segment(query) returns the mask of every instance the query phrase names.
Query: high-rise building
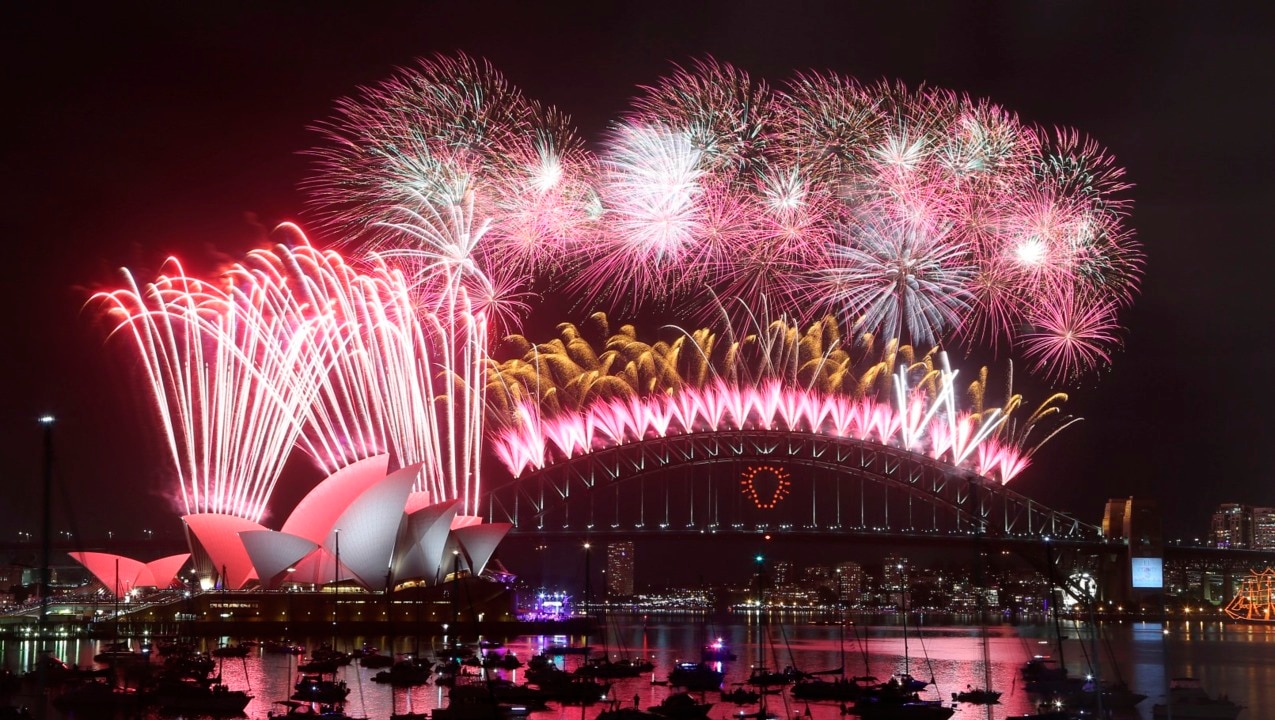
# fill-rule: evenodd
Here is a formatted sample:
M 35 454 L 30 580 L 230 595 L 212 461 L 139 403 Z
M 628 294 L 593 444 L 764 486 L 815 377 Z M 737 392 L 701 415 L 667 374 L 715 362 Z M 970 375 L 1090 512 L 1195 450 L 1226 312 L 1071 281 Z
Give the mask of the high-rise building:
M 838 599 L 849 607 L 857 607 L 861 603 L 864 578 L 862 568 L 859 563 L 846 561 L 836 565 L 834 572 Z
M 811 566 L 803 569 L 802 576 L 802 584 L 807 588 L 827 587 L 834 590 L 833 585 L 830 568 L 826 566 Z
M 1275 507 L 1256 507 L 1252 509 L 1253 549 L 1262 550 L 1275 550 Z
M 1211 544 L 1219 548 L 1233 548 L 1240 549 L 1253 547 L 1253 507 L 1233 503 L 1221 504 L 1213 514 L 1210 538 Z
M 634 544 L 630 541 L 609 544 L 607 550 L 606 581 L 607 598 L 630 597 L 634 595 Z
M 883 598 L 888 604 L 901 608 L 906 607 L 909 578 L 909 568 L 907 558 L 891 555 L 884 557 L 881 589 L 885 597 Z
M 780 587 L 787 585 L 794 581 L 794 567 L 792 561 L 777 561 L 772 564 L 772 574 L 774 585 Z

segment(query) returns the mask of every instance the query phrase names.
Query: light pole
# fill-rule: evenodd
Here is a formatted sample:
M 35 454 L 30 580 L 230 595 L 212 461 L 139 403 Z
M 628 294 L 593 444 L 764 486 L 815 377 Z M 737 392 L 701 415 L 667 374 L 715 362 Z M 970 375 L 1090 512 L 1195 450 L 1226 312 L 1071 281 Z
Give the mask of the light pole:
M 47 615 L 50 580 L 51 527 L 51 503 L 53 479 L 53 434 L 54 416 L 44 415 L 38 421 L 44 426 L 43 441 L 44 456 L 43 461 L 42 535 L 41 556 L 40 587 L 41 599 L 38 625 L 41 642 L 47 629 Z
M 590 552 L 591 544 L 586 541 L 583 546 L 585 551 L 584 565 L 585 575 L 584 583 L 585 603 L 587 609 L 592 603 L 592 589 L 591 585 Z
M 44 427 L 44 447 L 42 515 L 41 569 L 40 574 L 40 607 L 38 621 L 37 651 L 35 655 L 37 666 L 38 689 L 41 702 L 47 702 L 46 692 L 48 684 L 48 666 L 42 660 L 41 646 L 47 631 L 47 618 L 50 578 L 51 526 L 51 502 L 53 478 L 53 416 L 45 415 L 38 420 Z M 47 716 L 47 707 L 43 707 L 44 712 Z

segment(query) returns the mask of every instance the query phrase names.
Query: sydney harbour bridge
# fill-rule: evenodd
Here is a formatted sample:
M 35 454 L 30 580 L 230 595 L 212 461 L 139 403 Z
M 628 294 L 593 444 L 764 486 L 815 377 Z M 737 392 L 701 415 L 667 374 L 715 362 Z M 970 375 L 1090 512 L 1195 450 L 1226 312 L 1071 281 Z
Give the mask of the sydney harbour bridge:
M 764 430 L 729 430 L 654 438 L 596 451 L 547 466 L 489 492 L 485 510 L 490 521 L 513 523 L 516 532 L 577 535 L 584 531 L 639 535 L 654 532 L 719 533 L 782 533 L 788 535 L 874 536 L 884 532 L 926 536 L 991 536 L 999 539 L 1052 537 L 1074 541 L 1101 542 L 1101 528 L 1048 508 L 985 478 L 923 455 L 869 441 L 800 432 Z
M 1122 603 L 1131 599 L 1131 556 L 1147 556 L 1169 563 L 1189 563 L 1224 578 L 1224 588 L 1253 568 L 1275 562 L 1275 553 L 1164 544 L 1156 517 L 1150 518 L 1153 528 L 1137 528 L 1134 533 L 1149 532 L 1154 538 L 1128 538 L 1120 527 L 1110 529 L 1044 505 L 997 482 L 925 455 L 870 441 L 798 431 L 753 429 L 705 432 L 652 438 L 598 450 L 545 466 L 488 491 L 482 507 L 488 521 L 513 524 L 512 541 L 540 538 L 641 539 L 645 537 L 752 537 L 831 546 L 925 550 L 962 548 L 964 554 L 979 548 L 1013 553 L 1062 585 L 1083 592 L 1097 591 L 1097 600 Z M 1087 575 L 1098 580 L 1097 586 L 1078 587 L 1077 578 Z
M 859 547 L 892 552 L 937 552 L 970 558 L 978 550 L 1012 554 L 1081 597 L 1096 590 L 1096 601 L 1129 602 L 1131 557 L 1139 555 L 1192 565 L 1223 578 L 1224 589 L 1253 569 L 1275 564 L 1275 553 L 1165 544 L 1159 536 L 1158 517 L 1151 518 L 1153 541 L 1141 544 L 1118 527 L 1108 530 L 1088 520 L 1049 507 L 998 482 L 929 455 L 870 440 L 805 431 L 755 428 L 705 431 L 651 437 L 558 459 L 487 490 L 478 506 L 485 521 L 513 525 L 507 544 L 557 540 L 676 538 L 699 541 L 741 539 L 803 543 L 833 554 Z M 103 542 L 68 535 L 53 539 L 56 549 L 153 554 L 154 540 L 109 539 Z M 6 547 L 11 554 L 30 547 L 29 541 Z M 1078 577 L 1097 578 L 1097 585 L 1078 586 Z

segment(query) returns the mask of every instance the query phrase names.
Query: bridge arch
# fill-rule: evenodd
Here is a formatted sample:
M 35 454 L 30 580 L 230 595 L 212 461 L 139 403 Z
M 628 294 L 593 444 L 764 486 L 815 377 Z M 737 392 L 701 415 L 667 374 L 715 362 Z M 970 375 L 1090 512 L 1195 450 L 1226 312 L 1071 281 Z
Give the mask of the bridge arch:
M 550 464 L 489 491 L 482 506 L 490 521 L 513 523 L 517 531 L 545 533 L 610 532 L 629 534 L 662 532 L 853 534 L 903 532 L 918 534 L 1036 538 L 1047 536 L 1084 541 L 1099 540 L 1100 529 L 1048 508 L 993 481 L 928 456 L 872 441 L 793 430 L 731 429 L 655 437 L 596 450 Z

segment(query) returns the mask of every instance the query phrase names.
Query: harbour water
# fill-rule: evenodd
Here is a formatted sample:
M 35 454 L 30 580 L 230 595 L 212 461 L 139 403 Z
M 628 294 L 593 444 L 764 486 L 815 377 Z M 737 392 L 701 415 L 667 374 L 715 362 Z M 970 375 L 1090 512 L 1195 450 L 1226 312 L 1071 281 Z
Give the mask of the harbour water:
M 754 664 L 778 670 L 790 666 L 803 671 L 843 668 L 847 676 L 873 675 L 882 680 L 904 671 L 935 684 L 922 691 L 922 698 L 950 700 L 953 692 L 984 685 L 983 652 L 979 627 L 923 624 L 921 628 L 859 623 L 845 626 L 778 621 L 717 624 L 701 620 L 632 617 L 611 622 L 604 641 L 601 631 L 589 640 L 596 654 L 647 658 L 656 664 L 654 675 L 612 681 L 611 699 L 624 705 L 654 706 L 673 690 L 661 682 L 677 660 L 698 660 L 704 642 L 720 638 L 739 658 L 723 665 L 726 689 L 745 681 Z M 1085 625 L 1064 628 L 1063 658 L 1073 674 L 1086 674 L 1095 667 L 1103 681 L 1124 681 L 1131 689 L 1148 697 L 1134 710 L 1114 717 L 1150 719 L 1154 703 L 1163 701 L 1170 677 L 1198 677 L 1213 694 L 1225 694 L 1246 708 L 1240 720 L 1275 717 L 1275 626 L 1211 621 L 1106 623 L 1097 639 Z M 1001 625 L 988 628 L 991 688 L 1003 692 L 1000 704 L 992 706 L 957 705 L 956 718 L 996 719 L 1035 712 L 1038 698 L 1025 693 L 1019 669 L 1033 655 L 1059 656 L 1054 627 L 1042 625 Z M 226 684 L 254 695 L 245 713 L 250 718 L 265 718 L 276 702 L 290 696 L 297 674 L 295 657 L 266 654 L 259 648 L 245 658 L 226 658 L 219 667 Z M 351 716 L 387 720 L 392 712 L 427 711 L 446 703 L 446 690 L 431 683 L 405 691 L 370 681 L 375 671 L 353 663 L 337 674 L 352 688 L 345 708 Z M 337 637 L 336 647 L 348 650 L 369 645 L 387 652 L 432 654 L 432 648 L 458 639 L 441 637 Z M 787 692 L 769 697 L 767 709 L 781 718 L 808 717 L 825 720 L 842 717 L 839 703 L 801 703 Z M 528 636 L 496 639 L 523 661 L 550 644 L 583 644 L 581 637 Z M 102 642 L 78 640 L 55 644 L 55 655 L 81 666 L 90 665 Z M 552 706 L 532 717 L 547 720 L 590 720 L 605 706 L 600 704 L 585 708 Z M 5 668 L 20 669 L 30 664 L 31 643 L 0 642 Z M 709 718 L 727 718 L 737 712 L 757 708 L 730 705 L 711 692 L 704 700 L 715 703 Z M 207 650 L 221 643 L 276 638 L 235 638 L 207 639 Z M 502 677 L 522 683 L 522 670 L 497 671 Z M 334 638 L 293 638 L 311 648 Z M 569 670 L 580 662 L 579 655 L 557 658 Z M 480 638 L 458 638 L 472 644 Z

